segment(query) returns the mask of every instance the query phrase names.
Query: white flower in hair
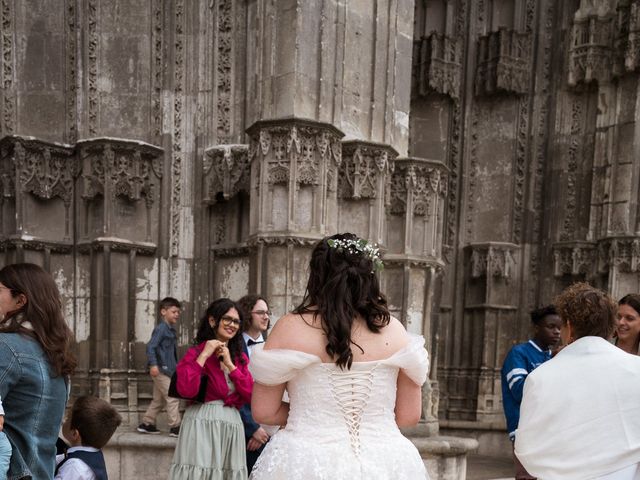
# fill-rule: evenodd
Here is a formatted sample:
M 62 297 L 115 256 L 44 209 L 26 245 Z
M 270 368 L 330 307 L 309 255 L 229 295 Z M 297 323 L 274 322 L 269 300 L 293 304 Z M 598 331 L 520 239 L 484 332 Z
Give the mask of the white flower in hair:
M 380 256 L 379 249 L 376 244 L 370 244 L 364 239 L 357 238 L 359 239 L 331 239 L 327 240 L 327 244 L 332 248 L 336 250 L 340 253 L 347 252 L 353 255 L 358 254 L 372 261 L 375 270 L 372 273 L 383 270 L 384 266 Z

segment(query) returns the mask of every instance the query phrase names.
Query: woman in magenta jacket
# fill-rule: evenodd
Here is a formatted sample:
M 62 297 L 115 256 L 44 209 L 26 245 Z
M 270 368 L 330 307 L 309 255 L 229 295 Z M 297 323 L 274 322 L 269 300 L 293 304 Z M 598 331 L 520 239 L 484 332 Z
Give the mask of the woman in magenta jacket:
M 182 397 L 193 398 L 198 394 L 203 376 L 208 377 L 204 403 L 193 403 L 186 409 L 169 474 L 170 480 L 200 478 L 215 480 L 246 480 L 247 474 L 243 424 L 238 409 L 250 401 L 253 381 L 248 369 L 249 360 L 243 352 L 241 331 L 242 321 L 238 309 L 233 301 L 223 298 L 212 302 L 201 320 L 194 344 L 177 365 L 177 389 Z

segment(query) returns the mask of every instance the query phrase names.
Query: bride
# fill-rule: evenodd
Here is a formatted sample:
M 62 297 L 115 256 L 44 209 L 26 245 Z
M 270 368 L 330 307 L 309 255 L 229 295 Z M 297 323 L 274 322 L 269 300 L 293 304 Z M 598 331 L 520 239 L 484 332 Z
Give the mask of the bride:
M 270 439 L 251 473 L 251 480 L 334 479 L 418 480 L 428 478 L 422 459 L 413 444 L 400 433 L 399 428 L 415 425 L 421 416 L 421 387 L 427 376 L 428 360 L 423 337 L 408 334 L 400 322 L 390 316 L 385 296 L 380 292 L 376 271 L 383 268 L 378 249 L 352 234 L 344 233 L 320 240 L 312 252 L 307 290 L 301 305 L 278 321 L 264 345 L 258 345 L 252 354 L 251 370 L 255 381 L 252 399 L 252 412 L 255 420 L 261 424 L 285 426 Z M 286 389 L 291 403 L 281 401 Z

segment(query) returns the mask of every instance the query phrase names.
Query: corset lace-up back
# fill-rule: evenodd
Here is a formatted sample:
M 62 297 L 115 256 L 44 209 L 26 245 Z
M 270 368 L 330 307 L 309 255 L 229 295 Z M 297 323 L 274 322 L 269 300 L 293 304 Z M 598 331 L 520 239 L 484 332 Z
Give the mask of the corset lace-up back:
M 400 367 L 417 383 L 421 384 L 426 377 L 428 362 L 421 337 L 416 337 L 408 346 L 387 359 L 370 362 L 354 362 L 350 370 L 342 370 L 334 364 L 322 363 L 317 356 L 290 350 L 254 350 L 252 357 L 252 372 L 256 381 L 265 384 L 287 383 L 287 390 L 290 400 L 290 412 L 286 427 L 275 434 L 258 460 L 251 476 L 252 480 L 267 480 L 303 478 L 307 480 L 366 479 L 418 480 L 427 478 L 422 459 L 412 443 L 401 434 L 395 422 L 396 383 Z

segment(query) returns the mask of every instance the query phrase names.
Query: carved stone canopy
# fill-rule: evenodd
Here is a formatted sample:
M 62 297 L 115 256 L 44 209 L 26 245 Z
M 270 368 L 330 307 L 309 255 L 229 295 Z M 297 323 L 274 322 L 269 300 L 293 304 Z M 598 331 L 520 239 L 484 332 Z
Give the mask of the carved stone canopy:
M 6 198 L 14 197 L 16 193 L 16 185 L 22 191 L 46 200 L 57 197 L 63 200 L 66 206 L 70 206 L 73 196 L 73 182 L 78 170 L 74 159 L 72 146 L 42 141 L 31 137 L 7 136 L 0 141 L 0 194 Z
M 640 237 L 632 236 L 622 236 L 620 237 L 610 237 L 599 240 L 597 248 L 597 273 L 604 273 L 608 272 L 615 267 L 621 272 L 632 273 L 640 272 Z
M 162 178 L 162 149 L 147 143 L 108 138 L 96 138 L 88 140 L 79 141 L 77 145 L 82 169 L 82 198 L 87 200 L 100 196 L 106 196 L 108 191 L 112 200 L 120 196 L 131 202 L 135 202 L 144 197 L 147 207 L 151 207 L 155 200 L 158 193 L 157 179 Z
M 342 163 L 342 149 L 339 141 L 344 135 L 341 131 L 329 124 L 318 122 L 313 120 L 292 117 L 276 120 L 265 120 L 254 123 L 247 131 L 251 139 L 249 150 L 249 163 L 259 155 L 262 159 L 260 166 L 266 176 L 267 183 L 273 185 L 290 183 L 292 175 L 296 186 L 308 185 L 317 186 L 326 182 L 330 191 L 335 191 L 337 187 L 337 167 Z
M 520 248 L 518 245 L 504 242 L 489 242 L 485 243 L 477 243 L 471 244 L 467 247 L 470 251 L 470 260 L 471 278 L 490 277 L 495 277 L 508 279 L 514 276 L 516 272 L 516 253 Z
M 402 215 L 406 213 L 410 196 L 413 207 L 412 214 L 419 216 L 429 216 L 431 202 L 437 196 L 445 197 L 448 185 L 448 169 L 442 162 L 413 157 L 396 158 L 389 191 L 390 197 L 387 202 L 389 214 Z
M 415 42 L 414 63 L 414 73 L 417 84 L 417 90 L 420 95 L 427 95 L 432 92 L 450 96 L 454 100 L 459 99 L 461 81 L 462 63 L 462 37 L 452 38 L 433 31 L 429 36 L 425 36 Z
M 592 242 L 564 242 L 553 245 L 553 273 L 556 278 L 565 275 L 575 276 L 584 275 L 588 276 L 592 275 L 595 269 L 597 256 L 596 253 L 596 244 Z
M 218 194 L 221 193 L 224 199 L 228 199 L 235 195 L 242 190 L 249 192 L 250 168 L 248 150 L 248 145 L 218 145 L 205 150 L 203 165 L 203 186 L 204 196 L 203 201 L 208 204 L 216 203 Z
M 477 50 L 477 66 L 475 82 L 475 92 L 476 96 L 489 95 L 503 92 L 521 95 L 526 94 L 529 90 L 529 81 L 531 73 L 531 66 L 532 44 L 530 34 L 502 28 L 497 31 L 491 32 L 479 38 Z
M 338 181 L 339 196 L 348 199 L 375 198 L 381 194 L 386 198 L 382 188 L 386 189 L 390 183 L 390 175 L 393 170 L 393 160 L 399 155 L 393 148 L 385 144 L 352 140 L 342 142 L 342 163 L 339 169 L 340 174 Z

